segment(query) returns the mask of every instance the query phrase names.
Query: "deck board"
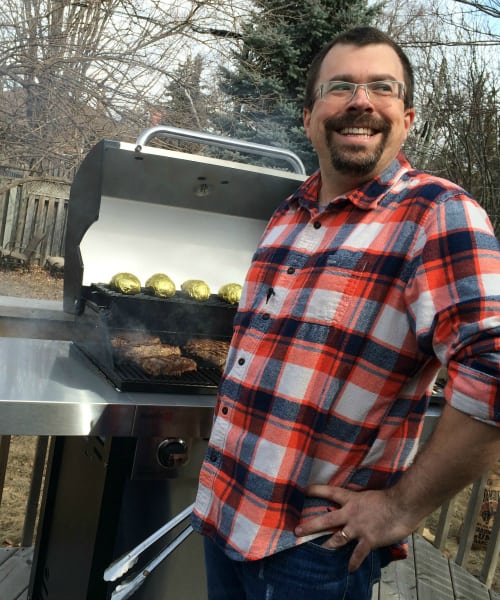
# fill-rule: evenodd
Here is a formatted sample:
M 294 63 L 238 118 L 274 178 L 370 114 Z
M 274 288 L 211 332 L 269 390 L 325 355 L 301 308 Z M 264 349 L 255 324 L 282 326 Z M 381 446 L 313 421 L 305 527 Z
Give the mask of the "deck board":
M 472 597 L 475 600 L 490 600 L 490 595 L 485 585 L 481 583 L 478 579 L 472 576 L 466 571 L 460 567 L 455 562 L 450 561 L 450 570 L 453 587 L 456 600 L 470 600 Z
M 395 561 L 391 563 L 384 569 L 377 600 L 418 600 L 413 547 L 413 539 L 409 538 L 409 556 L 407 560 Z
M 0 548 L 0 598 L 3 600 L 27 600 L 28 594 L 28 588 L 33 552 L 33 548 Z
M 500 596 L 488 588 L 475 577 L 442 554 L 438 549 L 419 535 L 414 534 L 410 540 L 409 549 L 409 556 L 407 560 L 393 562 L 383 570 L 381 582 L 374 589 L 372 600 L 500 600 Z
M 448 560 L 435 547 L 420 536 L 414 536 L 415 573 L 417 584 L 417 596 L 419 600 L 448 600 L 454 598 L 449 566 Z

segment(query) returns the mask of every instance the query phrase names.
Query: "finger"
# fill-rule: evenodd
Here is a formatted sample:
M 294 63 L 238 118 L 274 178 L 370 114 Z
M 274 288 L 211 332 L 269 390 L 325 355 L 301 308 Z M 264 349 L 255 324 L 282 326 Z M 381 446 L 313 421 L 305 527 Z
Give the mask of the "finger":
M 323 513 L 323 515 L 312 518 L 305 521 L 295 528 L 295 534 L 299 537 L 317 532 L 334 531 L 340 528 L 345 524 L 345 520 L 339 510 L 334 510 Z
M 361 540 L 358 542 L 353 551 L 349 561 L 348 568 L 349 572 L 352 572 L 358 569 L 366 558 L 370 554 L 371 550 L 370 546 Z
M 305 492 L 307 496 L 309 496 L 327 499 L 337 504 L 341 505 L 345 504 L 352 495 L 356 493 L 341 487 L 337 487 L 321 484 L 313 484 L 308 486 Z
M 349 532 L 348 528 L 344 526 L 332 535 L 322 546 L 334 549 L 339 548 L 348 544 L 352 542 L 355 537 Z
M 336 535 L 337 539 L 341 540 L 341 544 L 343 545 L 348 544 L 353 540 L 353 536 L 351 535 L 346 527 L 343 527 L 342 529 L 338 531 Z

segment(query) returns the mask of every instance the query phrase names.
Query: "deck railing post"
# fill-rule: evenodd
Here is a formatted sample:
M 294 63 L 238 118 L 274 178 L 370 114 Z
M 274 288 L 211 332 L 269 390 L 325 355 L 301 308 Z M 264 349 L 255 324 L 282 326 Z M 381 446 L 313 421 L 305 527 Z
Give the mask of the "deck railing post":
M 480 576 L 481 581 L 483 581 L 487 587 L 491 587 L 495 574 L 498 562 L 500 550 L 500 511 L 497 507 L 492 529 L 487 547 L 484 561 Z
M 465 561 L 467 561 L 470 550 L 471 549 L 476 527 L 479 513 L 483 500 L 484 489 L 488 479 L 487 472 L 483 477 L 475 482 L 472 487 L 471 496 L 468 505 L 461 534 L 460 541 L 455 561 L 458 565 L 463 566 Z
M 1 506 L 4 488 L 6 472 L 9 454 L 11 437 L 10 435 L 2 435 L 0 438 L 0 506 Z
M 443 504 L 441 508 L 435 537 L 434 544 L 440 551 L 444 552 L 449 532 L 453 510 L 455 502 L 455 498 L 452 498 Z

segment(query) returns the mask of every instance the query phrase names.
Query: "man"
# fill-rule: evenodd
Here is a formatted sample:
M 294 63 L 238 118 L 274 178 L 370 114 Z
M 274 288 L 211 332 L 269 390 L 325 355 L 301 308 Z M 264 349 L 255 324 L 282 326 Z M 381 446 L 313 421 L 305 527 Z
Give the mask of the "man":
M 388 561 L 405 556 L 404 538 L 438 505 L 475 479 L 495 461 L 500 451 L 500 249 L 485 213 L 467 193 L 450 182 L 413 170 L 400 151 L 414 119 L 412 66 L 403 52 L 392 40 L 374 28 L 357 28 L 337 37 L 315 59 L 307 76 L 304 127 L 317 153 L 320 167 L 272 216 L 250 267 L 236 319 L 234 335 L 219 393 L 211 439 L 201 474 L 193 518 L 194 527 L 205 536 L 209 600 L 321 598 L 359 600 L 370 599 L 372 585 Z M 436 430 L 417 456 L 416 450 L 432 384 L 441 365 L 448 369 L 444 408 Z

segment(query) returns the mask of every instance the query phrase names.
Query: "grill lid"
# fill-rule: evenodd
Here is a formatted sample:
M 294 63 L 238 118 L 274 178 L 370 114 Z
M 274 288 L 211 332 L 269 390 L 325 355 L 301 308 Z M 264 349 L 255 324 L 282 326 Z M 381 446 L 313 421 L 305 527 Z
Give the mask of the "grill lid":
M 225 283 L 242 283 L 253 253 L 267 221 L 275 207 L 305 179 L 305 174 L 271 169 L 145 146 L 144 133 L 139 144 L 103 140 L 90 151 L 75 176 L 70 194 L 65 255 L 64 310 L 68 313 L 81 311 L 82 287 L 95 283 L 107 283 L 117 272 L 130 272 L 138 276 L 142 283 L 152 274 L 162 272 L 172 278 L 177 288 L 187 279 L 204 279 L 215 293 Z M 302 164 L 296 156 L 279 149 L 242 143 L 257 152 L 262 148 L 275 153 L 293 156 L 295 165 Z M 154 129 L 153 134 L 174 137 L 185 130 L 162 127 Z M 207 142 L 234 145 L 234 141 L 206 135 Z M 199 142 L 206 134 L 197 134 Z

